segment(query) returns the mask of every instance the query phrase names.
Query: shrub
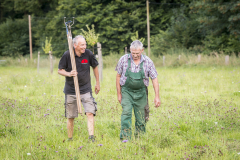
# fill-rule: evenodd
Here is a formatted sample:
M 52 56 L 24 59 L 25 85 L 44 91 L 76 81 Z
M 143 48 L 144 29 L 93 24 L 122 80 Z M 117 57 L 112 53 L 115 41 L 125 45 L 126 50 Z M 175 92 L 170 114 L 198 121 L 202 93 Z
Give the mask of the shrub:
M 28 27 L 28 21 L 23 19 L 18 19 L 14 20 L 10 19 L 7 19 L 7 21 L 1 24 L 0 27 L 0 36 L 1 34 L 0 43 L 0 56 L 9 56 L 14 57 L 27 54 L 29 51 L 29 46 Z

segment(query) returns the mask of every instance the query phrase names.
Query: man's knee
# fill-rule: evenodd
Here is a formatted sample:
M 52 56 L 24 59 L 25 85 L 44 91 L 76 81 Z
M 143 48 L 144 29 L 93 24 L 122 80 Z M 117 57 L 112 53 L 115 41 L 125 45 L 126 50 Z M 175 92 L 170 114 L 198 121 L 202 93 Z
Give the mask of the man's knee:
M 69 123 L 70 122 L 73 122 L 74 120 L 74 118 L 68 118 Z
M 87 112 L 86 114 L 88 118 L 89 116 L 89 118 L 94 116 L 93 113 L 91 113 Z

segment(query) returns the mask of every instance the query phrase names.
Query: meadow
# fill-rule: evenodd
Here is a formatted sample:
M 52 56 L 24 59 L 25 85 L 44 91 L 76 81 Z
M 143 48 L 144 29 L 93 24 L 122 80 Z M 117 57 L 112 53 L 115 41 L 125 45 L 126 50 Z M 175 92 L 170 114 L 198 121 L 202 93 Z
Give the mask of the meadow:
M 108 64 L 104 64 L 103 77 L 101 84 L 101 89 L 98 95 L 93 94 L 98 104 L 97 116 L 95 118 L 95 129 L 96 143 L 88 143 L 87 120 L 85 114 L 75 119 L 73 141 L 67 141 L 66 119 L 64 116 L 64 97 L 63 90 L 65 78 L 57 74 L 57 64 L 59 59 L 56 59 L 54 72 L 51 76 L 49 69 L 43 63 L 38 73 L 34 63 L 25 65 L 24 61 L 21 65 L 17 60 L 8 61 L 6 65 L 0 66 L 0 113 L 2 117 L 0 120 L 0 159 L 120 159 L 236 159 L 240 159 L 240 73 L 239 59 L 232 62 L 229 66 L 225 66 L 223 61 L 221 65 L 213 61 L 208 65 L 199 65 L 193 64 L 183 65 L 179 62 L 175 65 L 170 65 L 170 62 L 164 67 L 154 59 L 157 68 L 160 91 L 160 95 L 162 104 L 159 108 L 155 108 L 153 103 L 154 97 L 152 82 L 149 87 L 150 119 L 147 125 L 146 133 L 139 138 L 133 138 L 131 141 L 123 142 L 119 140 L 120 128 L 121 106 L 117 100 L 115 82 L 116 73 L 114 70 L 118 56 L 114 57 L 104 57 Z M 94 89 L 95 81 L 92 73 L 92 86 Z M 210 61 L 207 57 L 204 61 Z

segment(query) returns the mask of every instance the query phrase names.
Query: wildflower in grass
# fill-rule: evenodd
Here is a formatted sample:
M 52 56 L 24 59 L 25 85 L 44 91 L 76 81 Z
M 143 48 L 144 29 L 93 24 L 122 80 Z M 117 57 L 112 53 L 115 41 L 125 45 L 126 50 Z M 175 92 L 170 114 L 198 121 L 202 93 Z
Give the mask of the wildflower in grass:
M 240 151 L 239 153 L 236 154 L 240 155 Z
M 219 122 L 215 122 L 215 125 L 219 124 L 217 123 Z
M 27 87 L 26 84 L 25 87 Z
M 84 147 L 82 146 L 81 146 L 77 149 L 82 149 Z
M 45 117 L 50 114 L 44 114 L 44 118 Z
M 123 140 L 124 141 L 121 141 L 125 143 L 129 141 L 127 140 Z
M 31 155 L 31 153 L 27 153 L 27 155 Z
M 59 151 L 54 151 L 57 153 Z
M 98 146 L 103 146 L 103 144 L 99 144 Z

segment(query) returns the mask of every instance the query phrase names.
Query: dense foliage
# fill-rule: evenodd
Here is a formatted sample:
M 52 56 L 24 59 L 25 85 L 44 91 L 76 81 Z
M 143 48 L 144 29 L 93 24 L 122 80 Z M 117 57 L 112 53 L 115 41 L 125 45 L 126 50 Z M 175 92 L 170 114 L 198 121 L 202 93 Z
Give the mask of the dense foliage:
M 96 34 L 99 34 L 99 41 L 102 45 L 103 54 L 106 55 L 112 52 L 119 53 L 123 52 L 125 47 L 130 45 L 131 39 L 138 30 L 139 37 L 145 38 L 144 46 L 147 47 L 146 3 L 145 0 L 134 1 L 130 0 L 116 0 L 112 1 L 106 0 L 92 0 L 88 1 L 78 0 L 73 0 L 69 1 L 65 0 L 22 1 L 18 0 L 2 0 L 0 7 L 0 34 L 8 37 L 6 39 L 1 37 L 0 56 L 12 56 L 28 54 L 28 22 L 27 15 L 32 15 L 33 51 L 42 50 L 46 37 L 52 37 L 53 54 L 60 57 L 68 48 L 64 23 L 64 17 L 70 20 L 75 16 L 75 23 L 72 30 L 73 36 L 81 34 L 81 29 L 87 30 L 86 25 L 90 26 L 94 24 Z M 196 53 L 204 53 L 208 54 L 213 51 L 231 54 L 240 52 L 239 25 L 240 16 L 239 12 L 240 2 L 232 0 L 225 1 L 223 0 L 216 1 L 212 0 L 198 0 L 194 1 L 188 0 L 155 0 L 149 2 L 150 18 L 151 40 L 152 52 L 156 55 L 167 53 L 169 49 L 176 48 L 182 48 L 192 50 Z M 8 49 L 12 47 L 13 41 L 16 49 Z M 88 47 L 92 50 L 92 45 Z

